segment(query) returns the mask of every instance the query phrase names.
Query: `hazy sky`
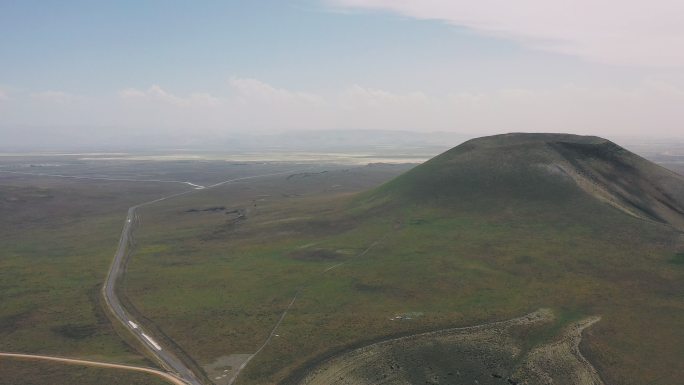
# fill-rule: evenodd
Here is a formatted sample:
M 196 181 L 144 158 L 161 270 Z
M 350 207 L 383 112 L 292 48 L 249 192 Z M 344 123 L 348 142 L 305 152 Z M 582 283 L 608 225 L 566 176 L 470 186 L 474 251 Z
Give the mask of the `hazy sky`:
M 684 0 L 428 0 L 170 1 L 60 1 L 0 0 L 0 133 L 5 144 L 22 143 L 56 135 L 97 140 L 143 133 L 178 138 L 223 136 L 240 132 L 333 129 L 375 129 L 460 132 L 474 135 L 516 131 L 558 131 L 615 136 L 639 136 L 684 137 Z

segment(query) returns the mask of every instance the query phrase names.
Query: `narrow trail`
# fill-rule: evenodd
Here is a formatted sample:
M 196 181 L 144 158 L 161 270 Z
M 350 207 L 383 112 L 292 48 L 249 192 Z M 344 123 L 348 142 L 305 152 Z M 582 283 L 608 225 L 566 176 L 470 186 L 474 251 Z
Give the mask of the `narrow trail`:
M 175 385 L 187 385 L 184 381 L 168 373 L 153 368 L 128 365 L 96 361 L 68 358 L 55 356 L 35 355 L 30 354 L 10 353 L 0 352 L 0 357 L 14 359 L 48 361 L 72 365 L 78 365 L 116 369 L 127 370 L 151 374 L 162 378 Z
M 236 380 L 241 372 L 255 356 L 257 356 L 270 342 L 275 335 L 278 328 L 285 318 L 288 312 L 295 302 L 300 293 L 299 289 L 294 296 L 289 304 L 281 315 L 279 319 L 271 330 L 269 335 L 262 345 L 258 348 L 256 352 L 249 356 L 242 364 L 228 383 L 228 385 L 232 385 Z
M 241 371 L 247 367 L 248 363 L 260 353 L 271 341 L 276 334 L 277 330 L 285 318 L 288 312 L 292 307 L 304 289 L 306 285 L 299 288 L 289 304 L 283 312 L 271 331 L 264 343 L 258 348 L 256 352 L 249 356 L 242 364 L 228 383 L 228 385 L 232 385 L 237 379 Z M 366 248 L 356 255 L 355 258 L 361 257 L 365 255 L 373 248 L 388 237 L 393 231 L 389 231 L 373 242 Z M 342 262 L 324 269 L 318 277 L 322 276 L 327 272 L 345 264 L 345 262 Z
M 358 258 L 363 256 L 365 255 L 372 249 L 387 238 L 390 234 L 394 232 L 394 230 L 390 230 L 392 231 L 389 231 L 369 245 L 368 247 L 354 257 L 354 258 Z M 341 266 L 346 264 L 346 262 L 341 262 L 339 263 L 331 266 L 323 270 L 322 273 L 325 273 L 334 269 Z

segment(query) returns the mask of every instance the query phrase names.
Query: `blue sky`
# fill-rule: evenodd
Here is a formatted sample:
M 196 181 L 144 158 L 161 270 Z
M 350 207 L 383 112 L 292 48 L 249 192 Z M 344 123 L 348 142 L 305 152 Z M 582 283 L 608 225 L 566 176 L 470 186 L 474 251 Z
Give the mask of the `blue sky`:
M 139 130 L 177 135 L 212 135 L 251 130 L 278 131 L 297 129 L 384 129 L 478 133 L 509 131 L 561 131 L 604 134 L 683 136 L 680 131 L 684 57 L 677 45 L 683 36 L 677 24 L 684 8 L 671 1 L 626 3 L 615 0 L 577 1 L 572 9 L 543 6 L 541 0 L 522 0 L 511 10 L 501 0 L 465 1 L 302 0 L 298 1 L 17 1 L 0 1 L 0 129 L 12 134 L 19 127 L 66 128 L 83 127 L 110 135 Z
M 524 49 L 509 41 L 479 36 L 459 27 L 397 16 L 368 13 L 343 14 L 314 1 L 232 1 L 195 3 L 186 1 L 60 2 L 15 1 L 1 9 L 0 66 L 6 81 L 17 81 L 19 87 L 61 89 L 75 88 L 95 93 L 126 85 L 161 83 L 181 91 L 216 88 L 216 77 L 244 76 L 270 80 L 281 86 L 311 89 L 338 87 L 352 81 L 399 88 L 413 88 L 434 77 L 434 71 L 445 73 L 447 78 L 460 77 L 462 82 L 470 78 L 454 74 L 454 70 L 472 71 L 481 64 L 494 61 L 524 59 Z

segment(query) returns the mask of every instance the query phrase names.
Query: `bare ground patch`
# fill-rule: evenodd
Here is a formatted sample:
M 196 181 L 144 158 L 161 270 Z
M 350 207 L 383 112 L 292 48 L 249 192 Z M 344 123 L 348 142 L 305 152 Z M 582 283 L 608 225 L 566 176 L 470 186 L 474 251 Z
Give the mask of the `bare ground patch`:
M 217 385 L 227 385 L 232 383 L 240 368 L 249 358 L 253 354 L 230 354 L 230 355 L 219 357 L 213 363 L 203 366 L 203 368 L 213 383 Z
M 582 337 L 582 331 L 599 321 L 601 317 L 588 317 L 572 324 L 562 333 L 556 341 L 535 348 L 527 355 L 523 364 L 516 372 L 514 377 L 524 379 L 524 384 L 563 385 L 604 385 L 593 365 L 581 354 L 579 347 Z
M 603 385 L 593 366 L 578 352 L 582 330 L 596 322 L 599 318 L 589 318 L 573 324 L 551 342 L 545 343 L 526 351 L 522 342 L 517 336 L 521 329 L 537 330 L 553 321 L 555 317 L 550 310 L 542 309 L 525 316 L 506 321 L 464 328 L 449 329 L 387 340 L 340 354 L 311 367 L 297 378 L 289 378 L 284 383 L 304 385 L 365 385 L 388 384 L 442 384 L 465 383 L 486 385 L 508 384 L 562 384 Z

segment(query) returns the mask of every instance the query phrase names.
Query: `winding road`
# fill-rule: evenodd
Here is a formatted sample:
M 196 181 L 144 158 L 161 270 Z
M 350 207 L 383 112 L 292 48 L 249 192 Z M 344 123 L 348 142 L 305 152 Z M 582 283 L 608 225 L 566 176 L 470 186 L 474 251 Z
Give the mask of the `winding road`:
M 135 225 L 138 221 L 137 209 L 177 197 L 221 186 L 226 184 L 253 179 L 301 172 L 311 169 L 307 168 L 303 170 L 293 170 L 236 178 L 205 186 L 186 181 L 173 180 L 117 178 L 102 176 L 86 176 L 24 172 L 0 170 L 0 172 L 34 176 L 76 179 L 137 182 L 177 183 L 192 187 L 192 189 L 138 204 L 129 208 L 123 227 L 117 249 L 104 283 L 102 291 L 106 306 L 120 323 L 127 330 L 142 344 L 168 373 L 156 369 L 117 364 L 51 356 L 34 355 L 17 353 L 0 353 L 0 357 L 8 357 L 52 361 L 66 363 L 141 371 L 146 372 L 160 376 L 177 385 L 204 385 L 199 376 L 170 350 L 166 348 L 156 339 L 151 331 L 145 329 L 124 307 L 117 295 L 116 284 L 123 274 L 127 258 L 132 248 L 132 235 Z M 268 339 L 250 358 L 252 358 L 267 345 L 295 300 L 296 295 L 271 332 Z M 244 369 L 246 362 L 239 369 Z
M 171 351 L 163 346 L 154 336 L 152 332 L 144 329 L 142 325 L 126 310 L 117 296 L 116 287 L 117 282 L 123 273 L 127 255 L 131 249 L 132 233 L 138 218 L 137 209 L 173 198 L 235 182 L 278 175 L 289 174 L 296 171 L 286 171 L 275 173 L 265 174 L 231 179 L 207 186 L 202 186 L 188 182 L 176 182 L 196 186 L 191 190 L 170 195 L 136 205 L 129 208 L 116 252 L 102 290 L 106 305 L 121 324 L 156 358 L 160 365 L 183 381 L 186 385 L 203 385 L 200 377 Z
M 202 384 L 192 370 L 170 351 L 165 349 L 152 337 L 150 332 L 145 331 L 141 325 L 125 310 L 116 293 L 116 282 L 122 276 L 127 254 L 130 250 L 132 229 L 137 220 L 136 210 L 140 207 L 174 197 L 187 194 L 192 191 L 184 192 L 137 205 L 129 208 L 117 249 L 103 288 L 104 301 L 113 314 L 121 323 L 127 329 L 141 342 L 165 369 L 175 373 L 184 380 L 186 384 L 197 385 Z

